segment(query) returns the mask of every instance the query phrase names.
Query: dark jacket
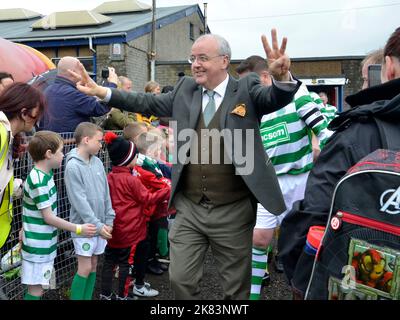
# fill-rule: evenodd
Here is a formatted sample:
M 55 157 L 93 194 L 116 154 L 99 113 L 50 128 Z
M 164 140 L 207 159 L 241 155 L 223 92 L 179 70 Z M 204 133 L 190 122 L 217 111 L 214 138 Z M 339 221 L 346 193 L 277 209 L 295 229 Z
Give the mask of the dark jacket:
M 363 90 L 355 95 L 347 97 L 346 101 L 351 105 L 352 109 L 342 113 L 329 124 L 329 129 L 336 131 L 327 142 L 309 176 L 306 187 L 304 200 L 295 203 L 293 208 L 282 222 L 278 248 L 288 279 L 295 283 L 301 291 L 305 290 L 307 283 L 303 281 L 296 281 L 296 277 L 304 277 L 305 272 L 311 274 L 311 270 L 297 264 L 302 253 L 309 227 L 315 225 L 326 225 L 328 219 L 334 188 L 337 182 L 344 176 L 348 169 L 361 159 L 375 150 L 388 148 L 387 139 L 392 140 L 400 150 L 400 79 L 396 79 L 382 85 Z
M 273 165 L 267 156 L 260 137 L 259 122 L 260 115 L 270 113 L 286 105 L 291 101 L 301 82 L 291 86 L 289 90 L 283 90 L 274 85 L 267 87 L 261 85 L 257 74 L 253 73 L 239 80 L 230 77 L 224 98 L 221 105 L 221 115 L 219 125 L 220 129 L 232 133 L 231 137 L 228 135 L 224 136 L 224 142 L 227 153 L 231 156 L 232 146 L 238 149 L 240 145 L 247 152 L 249 150 L 245 164 L 241 158 L 242 153 L 235 150 L 233 154 L 232 161 L 237 173 L 242 177 L 247 186 L 254 196 L 266 209 L 277 215 L 283 212 L 286 208 Z M 172 169 L 172 188 L 170 204 L 179 189 L 179 184 L 185 164 L 190 157 L 188 150 L 190 146 L 185 135 L 189 130 L 192 134 L 197 125 L 202 108 L 202 102 L 203 88 L 190 77 L 183 77 L 175 87 L 174 91 L 161 95 L 128 93 L 112 89 L 112 95 L 109 104 L 113 106 L 121 106 L 128 111 L 141 113 L 145 115 L 153 114 L 159 117 L 171 117 L 175 120 L 177 136 L 183 135 L 184 137 L 175 142 L 177 153 L 181 155 Z M 244 133 L 254 132 L 254 141 L 246 141 L 247 137 Z M 241 108 L 246 112 L 242 115 L 237 112 L 237 108 Z M 241 130 L 238 135 L 233 133 L 235 129 Z
M 108 115 L 106 120 L 105 121 L 103 126 L 105 130 L 122 130 L 126 127 L 125 126 L 136 121 L 136 117 L 134 113 L 131 113 L 114 108 L 113 108 L 109 114 Z
M 85 95 L 78 90 L 73 82 L 63 77 L 57 76 L 53 84 L 47 87 L 44 92 L 47 103 L 47 109 L 45 114 L 40 122 L 39 128 L 42 130 L 49 130 L 60 133 L 61 132 L 74 132 L 78 124 L 82 122 L 89 122 L 91 117 L 95 117 L 103 115 L 110 111 L 110 108 L 104 104 L 99 102 L 96 98 Z

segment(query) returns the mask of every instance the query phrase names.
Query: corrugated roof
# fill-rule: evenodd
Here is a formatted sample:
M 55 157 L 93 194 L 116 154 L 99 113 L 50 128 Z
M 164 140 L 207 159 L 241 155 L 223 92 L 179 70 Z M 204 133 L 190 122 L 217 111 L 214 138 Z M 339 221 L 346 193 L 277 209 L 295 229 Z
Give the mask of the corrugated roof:
M 31 30 L 32 20 L 28 21 L 6 21 L 0 22 L 0 37 L 10 40 L 17 41 L 24 38 L 23 42 L 39 40 L 43 38 L 57 38 L 71 36 L 77 37 L 82 36 L 82 38 L 89 36 L 95 36 L 101 34 L 126 33 L 137 29 L 151 23 L 152 19 L 152 11 L 145 12 L 125 13 L 121 14 L 109 15 L 114 19 L 109 23 L 98 26 L 84 27 L 77 27 L 54 29 L 39 29 Z M 168 20 L 173 21 L 190 15 L 197 11 L 201 12 L 197 4 L 189 6 L 163 7 L 157 8 L 156 16 L 158 25 L 163 22 L 163 25 L 168 24 Z
M 132 12 L 151 10 L 152 6 L 145 4 L 135 0 L 123 0 L 121 1 L 108 1 L 96 7 L 93 11 L 103 14 L 123 13 Z
M 28 20 L 34 18 L 41 17 L 42 15 L 41 14 L 27 9 L 19 8 L 14 8 L 10 9 L 0 9 L 0 21 L 7 21 L 24 20 Z
M 37 21 L 32 24 L 32 29 L 53 29 L 67 27 L 92 26 L 98 26 L 111 21 L 111 18 L 98 13 L 85 10 L 87 11 L 76 11 L 56 12 L 49 15 Z

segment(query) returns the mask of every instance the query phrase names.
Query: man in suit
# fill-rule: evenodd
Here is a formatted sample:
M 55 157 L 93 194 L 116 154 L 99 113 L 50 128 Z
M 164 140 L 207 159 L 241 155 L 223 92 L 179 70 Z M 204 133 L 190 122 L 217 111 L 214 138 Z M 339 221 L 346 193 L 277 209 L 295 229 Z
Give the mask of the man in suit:
M 263 114 L 272 112 L 290 103 L 300 83 L 289 74 L 290 60 L 285 53 L 287 41 L 285 37 L 279 49 L 276 32 L 272 29 L 272 50 L 264 35 L 262 39 L 269 64 L 269 71 L 274 79 L 272 87 L 262 86 L 257 75 L 253 74 L 239 80 L 229 77 L 228 70 L 231 54 L 228 42 L 220 36 L 208 34 L 197 39 L 191 49 L 190 61 L 193 77 L 183 77 L 172 92 L 157 96 L 149 94 L 127 93 L 100 87 L 91 80 L 82 69 L 82 80 L 77 87 L 84 93 L 95 95 L 113 105 L 126 106 L 130 111 L 161 116 L 172 116 L 177 150 L 172 173 L 172 192 L 170 201 L 176 208 L 177 214 L 169 234 L 171 263 L 169 268 L 171 285 L 177 299 L 200 299 L 199 283 L 203 275 L 203 264 L 207 249 L 211 247 L 221 279 L 225 299 L 248 299 L 250 291 L 252 232 L 255 222 L 257 201 L 277 216 L 286 209 L 273 166 L 264 151 L 259 132 L 259 120 Z M 242 157 L 242 146 L 246 147 L 244 163 Z M 215 132 L 222 133 L 215 139 Z

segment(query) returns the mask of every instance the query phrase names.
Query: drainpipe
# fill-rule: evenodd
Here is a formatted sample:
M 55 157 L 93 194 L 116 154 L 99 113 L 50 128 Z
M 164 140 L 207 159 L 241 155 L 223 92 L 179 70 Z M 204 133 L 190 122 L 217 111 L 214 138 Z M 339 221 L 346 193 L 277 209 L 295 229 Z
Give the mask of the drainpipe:
M 93 41 L 92 36 L 90 36 L 88 37 L 89 43 L 89 47 L 91 51 L 95 54 L 96 54 L 96 51 L 93 47 Z
M 150 79 L 151 81 L 155 81 L 155 60 L 156 56 L 155 43 L 156 22 L 156 0 L 152 0 L 152 23 L 151 42 L 151 49 L 149 54 L 150 58 Z
M 204 4 L 203 2 L 204 8 L 204 34 L 205 34 L 209 33 L 207 31 L 207 2 L 205 2 Z

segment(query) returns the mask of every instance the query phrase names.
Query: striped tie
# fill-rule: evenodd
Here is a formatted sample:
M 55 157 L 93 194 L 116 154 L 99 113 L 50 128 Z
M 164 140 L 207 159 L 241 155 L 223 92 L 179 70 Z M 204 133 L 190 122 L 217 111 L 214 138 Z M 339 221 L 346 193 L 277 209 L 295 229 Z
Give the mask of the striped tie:
M 205 93 L 209 96 L 209 100 L 203 112 L 204 121 L 206 126 L 206 128 L 212 119 L 216 111 L 216 107 L 214 98 L 215 92 L 211 90 L 206 90 Z

